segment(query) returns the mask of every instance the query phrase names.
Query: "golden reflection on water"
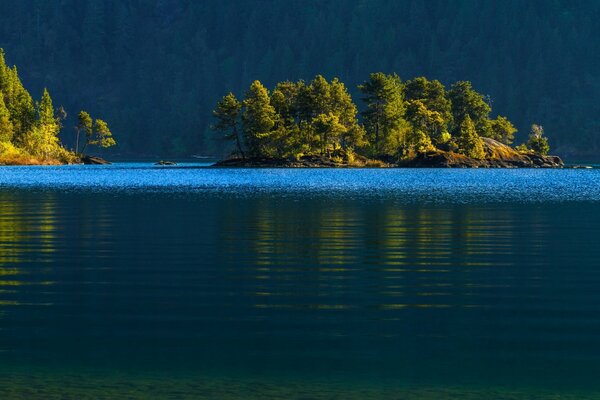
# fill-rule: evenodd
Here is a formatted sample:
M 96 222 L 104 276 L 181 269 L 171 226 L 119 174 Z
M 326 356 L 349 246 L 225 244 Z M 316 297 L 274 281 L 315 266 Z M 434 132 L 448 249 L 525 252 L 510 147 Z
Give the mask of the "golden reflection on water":
M 386 203 L 367 207 L 350 203 L 319 205 L 309 210 L 300 203 L 287 203 L 283 205 L 263 198 L 243 214 L 231 209 L 225 217 L 225 233 L 233 240 L 228 246 L 233 249 L 235 237 L 246 235 L 245 268 L 253 272 L 254 288 L 251 292 L 257 308 L 279 308 L 329 310 L 344 310 L 359 307 L 373 307 L 383 310 L 414 308 L 478 307 L 469 298 L 469 292 L 485 286 L 477 272 L 492 268 L 510 267 L 515 264 L 513 251 L 515 239 L 515 214 L 511 208 L 429 207 L 407 207 L 400 204 Z M 370 298 L 380 298 L 380 304 L 353 304 L 349 298 L 368 291 Z M 239 274 L 241 266 L 237 264 L 229 269 Z M 317 303 L 306 304 L 307 298 L 318 299 Z
M 0 306 L 15 306 L 21 304 L 18 300 L 13 299 L 18 292 L 17 288 L 21 286 L 40 285 L 52 285 L 53 282 L 41 279 L 36 276 L 34 280 L 24 278 L 41 271 L 40 264 L 52 260 L 47 256 L 56 251 L 57 236 L 56 209 L 56 197 L 50 194 L 36 198 L 35 202 L 26 200 L 7 191 L 0 191 Z M 46 264 L 43 269 L 49 268 Z M 27 268 L 23 267 L 27 263 Z

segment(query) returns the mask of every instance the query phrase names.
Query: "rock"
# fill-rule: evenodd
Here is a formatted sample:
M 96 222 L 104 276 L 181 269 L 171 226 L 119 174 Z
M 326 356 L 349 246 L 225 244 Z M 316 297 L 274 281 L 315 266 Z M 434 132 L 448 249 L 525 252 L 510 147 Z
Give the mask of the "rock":
M 177 165 L 176 163 L 171 161 L 166 161 L 162 160 L 160 161 L 155 163 L 154 165 L 169 166 L 173 166 Z
M 90 156 L 82 156 L 80 161 L 84 164 L 89 165 L 110 165 L 111 163 L 107 161 L 100 157 Z
M 285 167 L 292 168 L 316 168 L 339 167 L 397 167 L 432 168 L 563 168 L 563 161 L 558 156 L 544 156 L 531 153 L 521 153 L 511 147 L 489 138 L 482 138 L 486 157 L 480 160 L 471 158 L 451 151 L 438 150 L 417 154 L 413 159 L 397 161 L 392 157 L 382 157 L 376 160 L 371 160 L 356 155 L 352 164 L 342 161 L 344 157 L 331 158 L 323 156 L 305 156 L 298 159 L 254 158 L 235 158 L 217 162 L 214 167 L 279 168 Z
M 560 168 L 564 166 L 563 161 L 558 156 L 544 156 L 531 153 L 522 153 L 517 151 L 511 147 L 489 138 L 482 138 L 485 152 L 486 158 L 480 160 L 471 158 L 454 152 L 438 150 L 418 154 L 414 159 L 401 161 L 397 166 L 404 167 L 454 168 Z

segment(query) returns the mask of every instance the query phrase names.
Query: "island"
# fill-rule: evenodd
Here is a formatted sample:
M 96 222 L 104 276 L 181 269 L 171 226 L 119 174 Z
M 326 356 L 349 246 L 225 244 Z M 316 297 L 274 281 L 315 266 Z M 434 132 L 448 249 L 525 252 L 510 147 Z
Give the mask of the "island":
M 448 90 L 440 81 L 419 77 L 403 82 L 398 74 L 372 73 L 358 88 L 362 98 L 363 108 L 360 112 L 344 83 L 335 77 L 330 81 L 318 74 L 312 81 L 281 81 L 270 91 L 258 80 L 253 82 L 241 101 L 231 92 L 219 100 L 213 112 L 215 123 L 213 127 L 221 139 L 231 143 L 231 156 L 213 165 L 219 167 L 459 167 L 476 168 L 563 167 L 563 162 L 558 156 L 548 156 L 550 148 L 542 126 L 533 123 L 527 141 L 517 146 L 512 146 L 517 129 L 505 116 L 490 117 L 492 111 L 490 99 L 474 90 L 469 81 L 457 81 Z
M 63 106 L 55 109 L 49 91 L 45 88 L 39 101 L 34 101 L 31 95 L 24 87 L 19 76 L 16 66 L 10 67 L 6 64 L 4 51 L 0 48 L 0 165 L 53 165 L 83 163 L 88 164 L 103 164 L 108 163 L 101 158 L 88 156 L 85 152 L 91 146 L 98 146 L 104 148 L 114 146 L 116 142 L 106 122 L 101 119 L 94 119 L 85 111 L 80 111 L 77 116 L 75 143 L 74 149 L 68 149 L 61 143 L 59 136 L 67 118 L 67 114 Z

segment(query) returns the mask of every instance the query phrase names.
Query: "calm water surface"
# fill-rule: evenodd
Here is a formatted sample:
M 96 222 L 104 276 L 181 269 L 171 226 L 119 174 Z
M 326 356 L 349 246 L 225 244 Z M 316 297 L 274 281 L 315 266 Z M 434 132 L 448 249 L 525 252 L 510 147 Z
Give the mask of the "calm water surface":
M 112 166 L 0 167 L 0 398 L 293 398 L 304 399 L 357 398 L 432 399 L 455 398 L 600 398 L 600 170 L 407 170 L 211 169 L 189 164 L 170 169 L 143 164 L 117 164 Z

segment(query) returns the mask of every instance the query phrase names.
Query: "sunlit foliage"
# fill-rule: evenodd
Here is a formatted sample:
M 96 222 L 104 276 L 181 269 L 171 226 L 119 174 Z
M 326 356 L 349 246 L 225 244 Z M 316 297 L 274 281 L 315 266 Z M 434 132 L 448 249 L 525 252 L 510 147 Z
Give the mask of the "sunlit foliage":
M 286 81 L 278 83 L 271 92 L 259 81 L 254 81 L 241 102 L 230 92 L 218 102 L 213 112 L 216 122 L 212 127 L 221 133 L 223 139 L 235 142 L 235 155 L 243 157 L 298 158 L 305 156 L 318 156 L 353 161 L 357 155 L 373 159 L 386 160 L 410 158 L 422 153 L 440 151 L 452 151 L 477 159 L 485 158 L 483 137 L 488 137 L 506 144 L 512 143 L 516 129 L 506 117 L 500 116 L 490 120 L 492 109 L 485 96 L 475 91 L 469 81 L 456 82 L 448 92 L 439 81 L 420 77 L 403 83 L 397 74 L 372 73 L 358 88 L 362 95 L 364 109 L 359 113 L 345 85 L 337 77 L 329 81 L 320 74 L 308 83 Z M 528 142 L 528 151 L 546 154 L 547 139 L 537 129 Z
M 18 74 L 16 67 L 8 67 L 5 60 L 4 50 L 0 49 L 0 162 L 7 163 L 53 163 L 76 162 L 77 156 L 80 132 L 84 131 L 86 139 L 84 145 L 84 149 L 89 145 L 96 145 L 102 147 L 109 147 L 116 144 L 106 122 L 97 119 L 94 123 L 86 112 L 79 113 L 79 122 L 76 128 L 77 134 L 77 148 L 72 152 L 63 147 L 59 139 L 59 135 L 63 127 L 63 121 L 66 117 L 66 112 L 62 106 L 55 109 L 52 99 L 48 90 L 44 89 L 41 99 L 35 103 L 27 90 L 23 86 Z

